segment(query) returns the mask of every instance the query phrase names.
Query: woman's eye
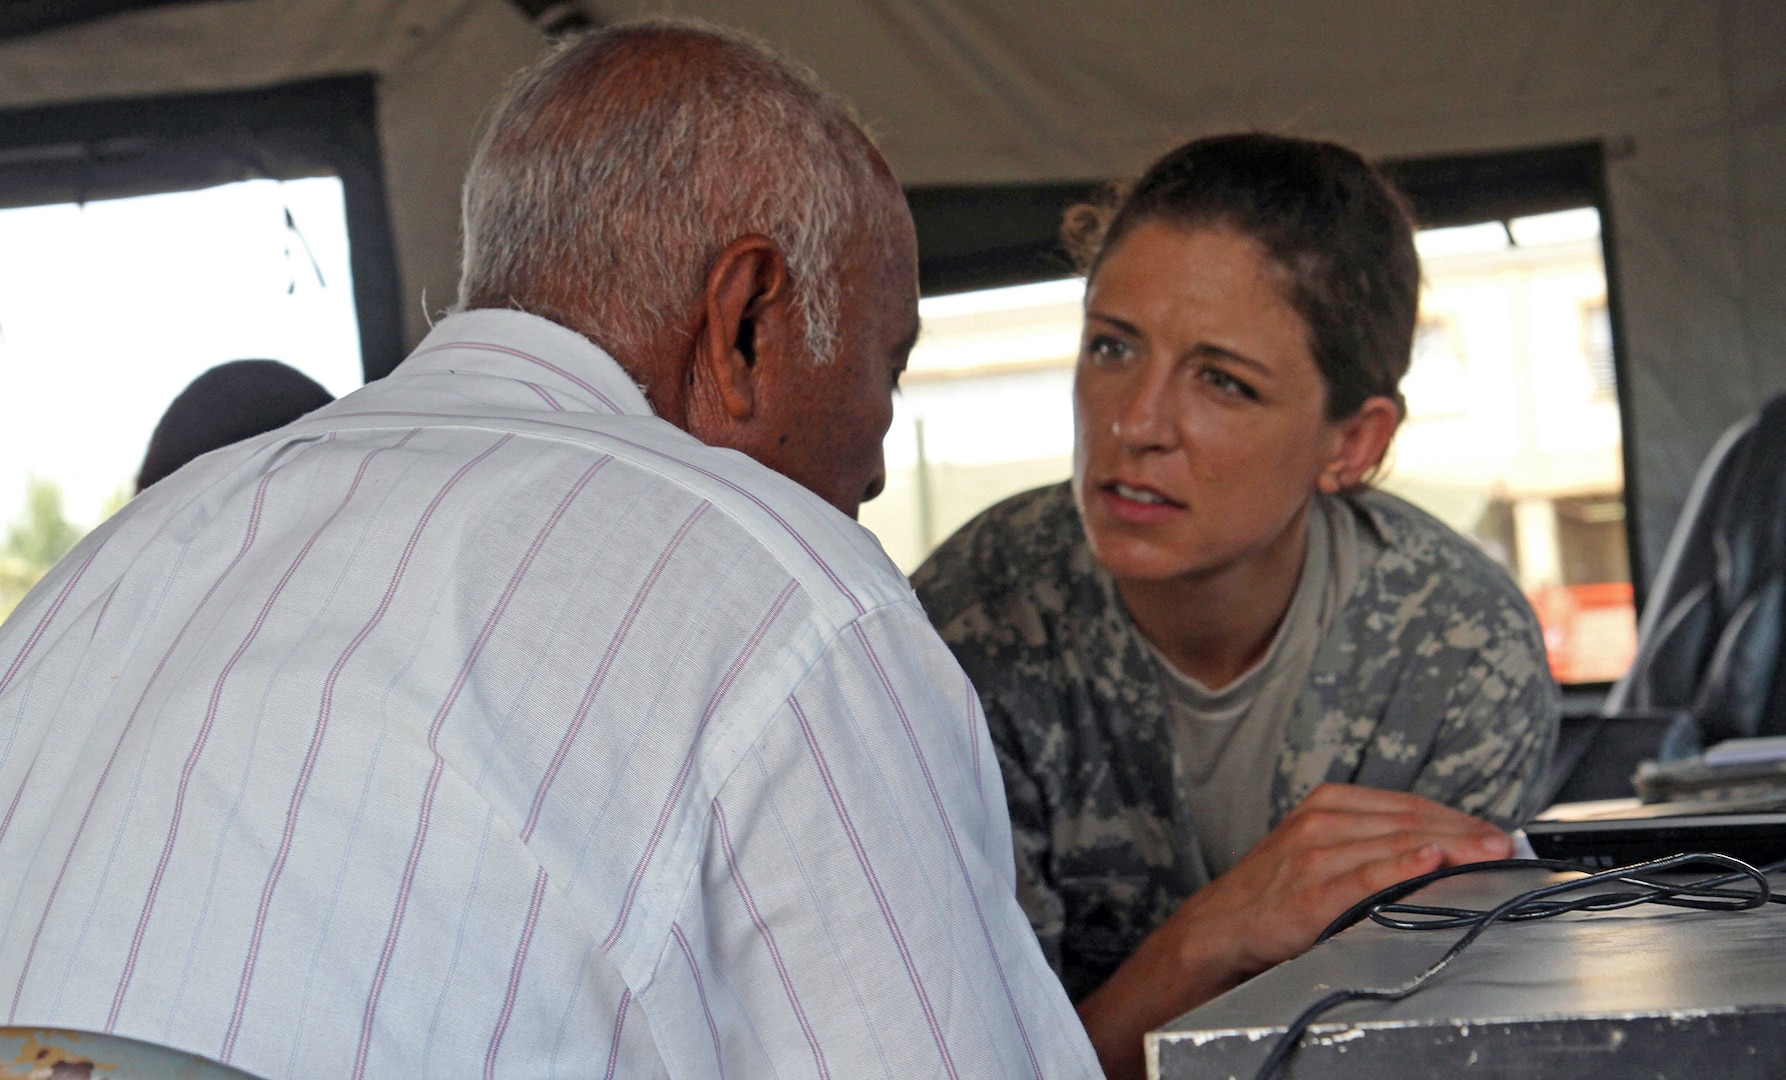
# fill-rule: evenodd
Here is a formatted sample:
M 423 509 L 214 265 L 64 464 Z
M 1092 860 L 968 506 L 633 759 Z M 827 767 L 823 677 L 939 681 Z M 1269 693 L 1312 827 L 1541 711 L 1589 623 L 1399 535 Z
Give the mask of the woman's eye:
M 1257 400 L 1258 394 L 1251 386 L 1222 369 L 1215 367 L 1203 368 L 1199 374 L 1202 379 L 1221 393 L 1250 400 Z
M 1105 361 L 1119 361 L 1130 357 L 1133 351 L 1127 343 L 1117 338 L 1105 335 L 1096 335 L 1087 340 L 1086 353 L 1092 358 Z

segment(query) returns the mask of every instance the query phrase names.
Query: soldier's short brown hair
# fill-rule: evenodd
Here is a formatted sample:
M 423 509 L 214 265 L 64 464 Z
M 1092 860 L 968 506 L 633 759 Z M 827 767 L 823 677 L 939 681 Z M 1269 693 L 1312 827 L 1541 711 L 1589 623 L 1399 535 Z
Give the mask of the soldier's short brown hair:
M 1260 133 L 1244 133 L 1202 138 L 1183 145 L 1156 161 L 1138 181 L 1110 187 L 1101 201 L 1069 208 L 1062 226 L 1062 240 L 1089 280 L 1103 259 L 1136 225 L 1153 220 L 1188 228 L 1225 227 L 1257 240 L 1284 274 L 1286 298 L 1307 325 L 1312 353 L 1327 385 L 1327 414 L 1332 420 L 1352 416 L 1369 396 L 1385 395 L 1405 410 L 1398 384 L 1409 368 L 1417 312 L 1420 269 L 1413 242 L 1413 220 L 1405 199 L 1384 176 L 1353 150 L 1334 143 Z

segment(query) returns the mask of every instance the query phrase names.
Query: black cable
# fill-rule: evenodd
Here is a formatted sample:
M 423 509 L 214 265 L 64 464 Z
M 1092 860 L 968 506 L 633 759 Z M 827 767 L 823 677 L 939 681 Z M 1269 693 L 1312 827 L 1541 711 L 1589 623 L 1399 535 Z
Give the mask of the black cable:
M 1314 942 L 1319 944 L 1367 917 L 1389 927 L 1413 929 L 1445 929 L 1469 925 L 1483 913 L 1460 909 L 1439 909 L 1459 916 L 1458 921 L 1447 923 L 1436 921 L 1406 926 L 1378 917 L 1377 912 L 1419 910 L 1398 903 L 1401 899 L 1437 881 L 1456 876 L 1505 869 L 1537 869 L 1588 874 L 1596 873 L 1575 862 L 1550 859 L 1508 859 L 1469 864 L 1442 869 L 1404 881 L 1361 900 L 1326 927 Z M 1635 879 L 1630 876 L 1654 864 L 1646 863 L 1600 872 L 1601 877 L 1611 874 L 1649 891 L 1621 907 L 1647 902 L 1720 911 L 1729 905 L 1718 903 L 1703 904 L 1671 898 L 1682 893 L 1711 890 L 1749 875 L 1745 871 L 1689 884 L 1666 884 Z M 1597 895 L 1552 912 L 1529 914 L 1522 911 L 1509 916 L 1506 921 L 1525 921 L 1578 909 L 1584 904 L 1601 899 Z M 1786 860 L 1760 868 L 1764 874 L 1786 869 Z M 1769 902 L 1786 904 L 1786 895 L 1770 895 Z M 1668 859 L 1688 859 L 1686 855 L 1675 855 Z M 1614 910 L 1594 906 L 1591 910 Z
M 1548 918 L 1574 911 L 1607 911 L 1648 903 L 1705 910 L 1738 911 L 1786 901 L 1771 891 L 1766 874 L 1786 868 L 1786 859 L 1759 869 L 1731 856 L 1707 853 L 1686 853 L 1595 873 L 1571 862 L 1544 859 L 1498 860 L 1443 869 L 1391 886 L 1352 906 L 1318 936 L 1317 944 L 1366 917 L 1391 928 L 1414 930 L 1469 928 L 1437 961 L 1402 985 L 1391 988 L 1357 988 L 1337 990 L 1316 1001 L 1295 1018 L 1274 1045 L 1256 1075 L 1256 1080 L 1271 1080 L 1297 1047 L 1309 1027 L 1322 1015 L 1341 1004 L 1363 1000 L 1395 1002 L 1410 996 L 1446 967 L 1492 924 Z M 1536 869 L 1584 873 L 1583 877 L 1534 889 L 1514 896 L 1489 911 L 1399 903 L 1406 897 L 1433 882 L 1458 875 L 1506 869 Z M 1731 872 L 1683 884 L 1648 880 L 1648 875 L 1695 863 L 1711 863 Z M 1597 893 L 1562 903 L 1549 898 L 1607 882 L 1619 882 L 1632 887 L 1625 891 Z M 1753 891 L 1725 887 L 1745 879 L 1755 884 Z

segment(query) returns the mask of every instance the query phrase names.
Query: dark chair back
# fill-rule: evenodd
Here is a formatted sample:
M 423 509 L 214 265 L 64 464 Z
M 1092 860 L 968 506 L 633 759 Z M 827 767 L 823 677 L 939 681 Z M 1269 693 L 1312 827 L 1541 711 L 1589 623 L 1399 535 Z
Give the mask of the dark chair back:
M 1702 467 L 1658 572 L 1640 625 L 1638 653 L 1627 675 L 1614 687 L 1605 707 L 1609 716 L 1628 711 L 1687 711 L 1706 741 L 1786 733 L 1786 663 L 1782 663 L 1782 641 L 1786 631 L 1786 394 L 1725 434 Z

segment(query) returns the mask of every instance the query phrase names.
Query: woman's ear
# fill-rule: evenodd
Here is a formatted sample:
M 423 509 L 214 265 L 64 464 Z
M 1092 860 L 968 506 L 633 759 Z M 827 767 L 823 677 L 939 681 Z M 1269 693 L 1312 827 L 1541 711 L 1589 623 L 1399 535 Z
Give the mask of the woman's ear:
M 719 432 L 750 423 L 760 410 L 765 371 L 771 380 L 785 365 L 792 342 L 791 287 L 786 261 L 780 247 L 764 235 L 750 234 L 732 241 L 714 258 L 705 278 L 701 315 L 688 372 L 688 430 L 704 441 L 730 443 Z
M 1324 494 L 1337 494 L 1355 486 L 1368 477 L 1382 460 L 1401 420 L 1400 407 L 1390 397 L 1378 395 L 1368 398 L 1354 415 L 1334 423 L 1338 441 L 1333 454 L 1317 479 L 1317 487 Z

